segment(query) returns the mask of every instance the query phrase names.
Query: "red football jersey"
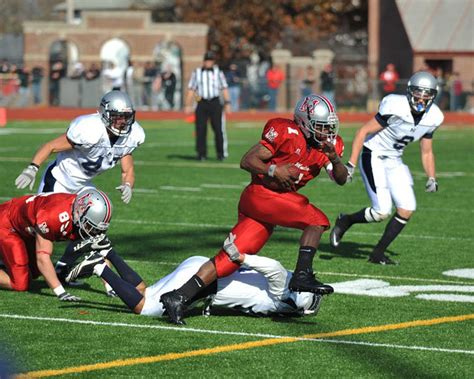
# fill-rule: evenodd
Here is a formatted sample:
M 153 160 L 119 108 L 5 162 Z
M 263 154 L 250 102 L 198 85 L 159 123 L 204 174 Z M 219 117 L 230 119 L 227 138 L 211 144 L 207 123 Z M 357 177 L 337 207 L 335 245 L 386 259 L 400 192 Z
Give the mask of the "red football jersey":
M 304 136 L 299 127 L 293 120 L 282 118 L 275 118 L 269 120 L 265 126 L 261 137 L 260 143 L 271 151 L 273 155 L 270 162 L 271 164 L 282 165 L 289 163 L 293 163 L 300 171 L 299 178 L 295 183 L 297 190 L 306 185 L 308 181 L 319 175 L 320 171 L 329 161 L 326 155 L 322 152 L 308 145 Z M 344 144 L 341 137 L 337 135 L 335 146 L 336 153 L 341 157 L 344 150 Z M 259 184 L 263 184 L 262 179 L 265 175 L 252 175 L 252 183 Z
M 68 239 L 73 240 L 77 238 L 73 228 L 72 215 L 72 205 L 76 197 L 76 194 L 58 193 L 47 193 L 36 195 L 30 195 L 17 198 L 11 200 L 10 210 L 10 223 L 17 233 L 23 238 L 33 238 L 37 232 L 44 238 L 51 241 L 67 240 Z

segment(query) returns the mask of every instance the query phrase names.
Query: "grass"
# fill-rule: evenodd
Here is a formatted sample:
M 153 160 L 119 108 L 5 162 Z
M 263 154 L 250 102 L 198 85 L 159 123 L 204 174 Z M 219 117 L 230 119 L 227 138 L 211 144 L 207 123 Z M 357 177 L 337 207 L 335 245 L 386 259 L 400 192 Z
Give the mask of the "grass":
M 473 268 L 473 215 L 474 161 L 472 157 L 474 129 L 444 127 L 436 133 L 434 141 L 440 190 L 434 194 L 424 193 L 425 178 L 415 143 L 407 148 L 404 159 L 413 173 L 419 210 L 388 251 L 401 265 L 384 267 L 367 263 L 367 258 L 386 224 L 357 226 L 349 231 L 338 250 L 331 249 L 325 234 L 315 261 L 315 267 L 321 279 L 331 284 L 362 279 L 382 280 L 393 286 L 442 286 L 433 292 L 419 288 L 402 297 L 381 297 L 338 293 L 325 298 L 318 316 L 303 318 L 253 318 L 230 312 L 206 318 L 194 313 L 188 317 L 186 327 L 174 328 L 164 320 L 135 316 L 117 299 L 108 299 L 98 278 L 92 278 L 83 286 L 70 291 L 84 299 L 80 304 L 61 304 L 41 280 L 35 281 L 29 293 L 0 292 L 0 345 L 15 365 L 15 372 L 41 371 L 43 376 L 68 376 L 67 371 L 49 372 L 42 371 L 69 369 L 75 377 L 279 377 L 296 376 L 386 378 L 465 378 L 473 376 L 473 319 L 388 330 L 387 326 L 371 333 L 368 327 L 473 314 L 474 279 L 445 276 L 442 272 L 455 269 Z M 120 169 L 116 168 L 96 178 L 95 184 L 110 195 L 115 209 L 109 236 L 120 253 L 150 285 L 170 271 L 185 258 L 194 255 L 212 256 L 219 248 L 236 219 L 239 194 L 250 178 L 238 165 L 241 155 L 259 139 L 263 124 L 235 123 L 228 126 L 230 158 L 224 162 L 215 161 L 211 131 L 209 137 L 210 159 L 203 163 L 194 161 L 193 126 L 179 122 L 145 122 L 146 143 L 135 152 L 137 184 L 132 201 L 128 206 L 122 203 L 116 187 L 120 180 Z M 67 122 L 15 122 L 0 130 L 0 153 L 1 201 L 25 194 L 14 186 L 14 179 L 28 163 L 39 145 L 61 133 Z M 359 175 L 352 185 L 337 187 L 323 173 L 301 191 L 333 221 L 339 212 L 353 212 L 369 204 Z M 300 231 L 279 228 L 260 254 L 276 258 L 290 269 L 295 265 Z M 464 295 L 469 302 L 424 300 L 419 294 Z M 257 334 L 293 337 L 318 335 L 328 333 L 324 340 L 275 340 Z M 351 125 L 340 128 L 348 154 L 355 127 Z M 55 248 L 55 258 L 60 257 L 65 245 L 59 242 Z M 355 328 L 354 334 L 337 336 L 334 332 Z M 80 371 L 84 365 L 89 365 L 90 371 Z M 447 285 L 459 286 L 447 292 Z

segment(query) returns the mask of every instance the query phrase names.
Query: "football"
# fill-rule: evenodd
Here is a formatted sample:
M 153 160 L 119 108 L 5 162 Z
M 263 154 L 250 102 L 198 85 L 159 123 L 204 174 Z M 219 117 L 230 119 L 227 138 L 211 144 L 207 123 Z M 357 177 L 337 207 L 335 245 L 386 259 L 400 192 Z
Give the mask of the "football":
M 284 192 L 288 191 L 288 189 L 283 187 L 278 180 L 274 178 L 267 175 L 265 175 L 262 180 L 265 187 L 274 191 L 280 192 Z M 299 167 L 298 169 L 297 167 L 293 165 L 289 167 L 289 170 L 291 174 L 295 179 L 294 180 L 295 182 L 298 178 L 300 173 Z

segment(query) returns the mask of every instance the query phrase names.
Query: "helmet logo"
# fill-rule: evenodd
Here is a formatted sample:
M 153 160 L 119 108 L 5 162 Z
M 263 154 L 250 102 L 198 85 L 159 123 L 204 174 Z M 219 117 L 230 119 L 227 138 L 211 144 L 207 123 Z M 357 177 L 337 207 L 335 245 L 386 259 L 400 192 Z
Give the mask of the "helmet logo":
M 314 109 L 320 102 L 318 98 L 312 97 L 314 98 L 311 98 L 307 96 L 304 100 L 299 109 L 299 111 L 304 112 L 311 113 Z
M 93 204 L 90 193 L 86 193 L 78 199 L 77 198 L 76 206 L 77 204 L 76 212 L 78 212 L 79 219 L 81 217 L 82 217 Z
M 265 138 L 270 142 L 273 142 L 278 135 L 278 134 L 272 126 L 269 131 L 265 134 Z

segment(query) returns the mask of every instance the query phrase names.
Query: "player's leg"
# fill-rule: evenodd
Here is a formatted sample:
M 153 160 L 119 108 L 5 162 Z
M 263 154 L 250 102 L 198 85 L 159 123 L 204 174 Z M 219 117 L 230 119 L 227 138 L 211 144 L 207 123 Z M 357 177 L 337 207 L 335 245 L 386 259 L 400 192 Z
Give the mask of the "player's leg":
M 405 227 L 416 208 L 416 200 L 413 188 L 413 180 L 411 175 L 407 166 L 399 162 L 396 166 L 389 169 L 388 176 L 388 183 L 391 195 L 396 206 L 397 211 L 388 223 L 381 238 L 375 247 L 371 255 L 369 260 L 374 263 L 387 264 L 396 264 L 397 262 L 393 261 L 384 254 L 387 248 Z
M 224 160 L 224 143 L 223 122 L 222 117 L 223 109 L 218 99 L 216 99 L 209 104 L 210 108 L 210 118 L 211 124 L 214 134 L 216 154 L 218 160 Z
M 385 160 L 375 155 L 369 150 L 365 148 L 361 155 L 360 164 L 360 168 L 361 176 L 372 205 L 371 207 L 365 207 L 355 213 L 349 214 L 340 214 L 336 220 L 335 224 L 330 234 L 330 244 L 334 247 L 338 246 L 343 236 L 352 225 L 369 223 L 380 222 L 388 218 L 391 212 L 391 200 L 390 191 L 388 187 L 388 180 L 385 167 Z
M 207 125 L 208 115 L 207 104 L 203 101 L 199 101 L 196 108 L 195 114 L 196 118 L 195 122 L 196 130 L 196 142 L 197 160 L 203 160 L 207 158 Z
M 146 286 L 143 280 L 138 273 L 131 268 L 118 254 L 114 249 L 110 249 L 108 252 L 103 255 L 105 259 L 111 263 L 117 271 L 121 278 L 127 282 L 133 285 L 143 294 L 145 290 Z M 105 281 L 110 284 L 107 280 Z M 110 269 L 106 271 L 111 271 Z
M 189 280 L 176 290 L 166 293 L 161 296 L 161 300 L 165 307 L 172 322 L 178 324 L 184 324 L 183 316 L 189 302 L 208 286 L 216 281 L 217 278 L 229 275 L 233 272 L 238 269 L 238 265 L 230 261 L 226 253 L 221 249 L 213 259 L 206 262 L 200 267 L 196 274 L 192 276 Z M 255 254 L 262 248 L 271 235 L 273 229 L 271 226 L 263 224 L 241 214 L 238 222 L 231 232 L 236 236 L 235 243 L 237 247 L 242 253 Z
M 28 262 L 29 262 L 27 249 L 22 239 L 7 230 L 3 229 L 0 232 L 0 258 L 3 262 L 5 269 L 0 269 L 0 288 L 8 289 L 16 291 L 25 291 L 29 289 L 30 276 Z

